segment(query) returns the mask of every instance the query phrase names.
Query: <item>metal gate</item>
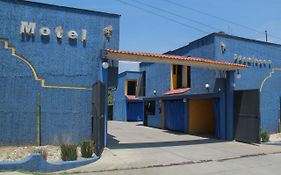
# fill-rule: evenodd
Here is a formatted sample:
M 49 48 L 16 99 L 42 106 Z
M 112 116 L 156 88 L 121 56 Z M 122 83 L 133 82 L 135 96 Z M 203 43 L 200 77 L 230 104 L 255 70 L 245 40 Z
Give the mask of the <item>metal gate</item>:
M 234 134 L 235 140 L 248 143 L 260 143 L 260 125 L 259 104 L 259 90 L 242 90 L 240 91 L 234 91 Z
M 95 143 L 95 153 L 98 157 L 99 156 L 102 154 L 105 144 L 104 146 L 105 136 L 105 116 L 104 118 L 105 110 L 105 86 L 102 82 L 98 81 L 93 86 L 93 102 L 92 107 L 93 115 L 92 122 L 93 120 L 92 127 L 92 133 L 93 139 Z

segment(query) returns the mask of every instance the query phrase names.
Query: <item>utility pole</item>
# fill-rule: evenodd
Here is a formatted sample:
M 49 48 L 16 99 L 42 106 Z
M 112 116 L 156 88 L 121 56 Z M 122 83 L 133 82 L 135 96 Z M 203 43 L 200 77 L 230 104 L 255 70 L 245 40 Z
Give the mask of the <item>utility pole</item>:
M 268 33 L 266 29 L 265 32 L 266 42 L 268 42 Z

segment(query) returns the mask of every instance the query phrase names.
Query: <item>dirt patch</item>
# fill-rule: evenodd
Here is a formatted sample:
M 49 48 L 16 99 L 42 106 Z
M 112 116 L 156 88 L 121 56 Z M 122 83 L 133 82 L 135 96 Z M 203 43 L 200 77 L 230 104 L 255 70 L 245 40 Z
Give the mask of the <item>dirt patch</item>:
M 9 161 L 7 162 L 13 161 L 22 160 L 24 159 L 32 153 L 36 152 L 36 150 L 41 149 L 46 150 L 48 154 L 47 159 L 48 162 L 57 162 L 61 161 L 60 148 L 59 146 L 47 145 L 45 146 L 1 146 L 0 149 L 0 161 Z M 77 149 L 78 155 L 78 160 L 83 159 L 81 156 L 80 150 L 79 146 Z

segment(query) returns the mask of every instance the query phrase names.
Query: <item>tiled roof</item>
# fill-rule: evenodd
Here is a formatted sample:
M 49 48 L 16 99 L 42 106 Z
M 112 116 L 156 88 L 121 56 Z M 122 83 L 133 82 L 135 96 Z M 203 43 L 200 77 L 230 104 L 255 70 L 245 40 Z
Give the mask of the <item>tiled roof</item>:
M 127 99 L 130 100 L 138 100 L 140 98 L 135 97 L 137 96 L 131 95 L 126 95 Z
M 228 62 L 214 60 L 196 57 L 186 56 L 169 55 L 159 54 L 150 53 L 138 52 L 133 52 L 117 50 L 108 49 L 104 49 L 109 55 L 109 59 L 117 59 L 122 60 L 133 61 L 144 62 L 151 60 L 150 62 L 154 62 L 153 58 L 156 58 L 160 63 L 162 59 L 164 64 L 165 63 L 169 63 L 173 64 L 175 62 L 186 63 L 187 65 L 203 67 L 208 67 L 208 65 L 211 69 L 212 67 L 217 68 L 224 68 L 227 70 L 245 69 L 249 67 L 248 66 L 240 64 Z M 135 56 L 135 58 L 129 57 L 124 57 L 127 56 Z M 119 54 L 119 58 L 115 55 L 112 54 Z
M 170 91 L 163 93 L 166 95 L 180 94 L 187 92 L 187 91 L 191 89 L 189 88 L 179 88 L 181 89 L 177 89 L 171 90 Z

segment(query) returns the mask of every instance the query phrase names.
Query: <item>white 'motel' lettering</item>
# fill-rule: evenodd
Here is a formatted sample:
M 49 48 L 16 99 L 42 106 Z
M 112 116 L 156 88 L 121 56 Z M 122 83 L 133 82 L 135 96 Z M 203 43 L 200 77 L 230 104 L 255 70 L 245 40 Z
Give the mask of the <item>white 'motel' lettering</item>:
M 69 39 L 78 39 L 78 35 L 77 32 L 72 30 L 73 31 L 69 31 L 67 35 Z
M 42 27 L 40 30 L 40 34 L 43 36 L 50 36 L 51 32 L 51 30 L 47 27 Z
M 55 30 L 56 34 L 56 37 L 60 39 L 63 37 L 63 30 L 62 26 L 58 26 L 58 28 L 57 26 Z
M 36 24 L 36 23 L 31 22 L 29 23 L 25 21 L 22 21 L 21 24 L 20 29 L 20 33 L 22 34 L 33 35 L 35 34 Z
M 37 24 L 33 22 L 21 21 L 20 32 L 21 34 L 30 35 L 35 35 L 36 25 Z M 51 31 L 50 28 L 46 27 L 41 27 L 39 31 L 41 36 L 49 36 L 51 35 Z M 55 29 L 55 33 L 57 38 L 60 39 L 62 39 L 64 32 L 62 26 L 57 26 Z M 78 38 L 79 37 L 77 32 L 73 30 L 72 30 L 68 32 L 67 33 L 67 37 L 70 39 L 77 40 Z M 87 38 L 87 31 L 86 29 L 82 29 L 82 42 L 85 42 Z
M 86 41 L 87 35 L 87 30 L 83 29 L 82 32 L 82 42 Z

